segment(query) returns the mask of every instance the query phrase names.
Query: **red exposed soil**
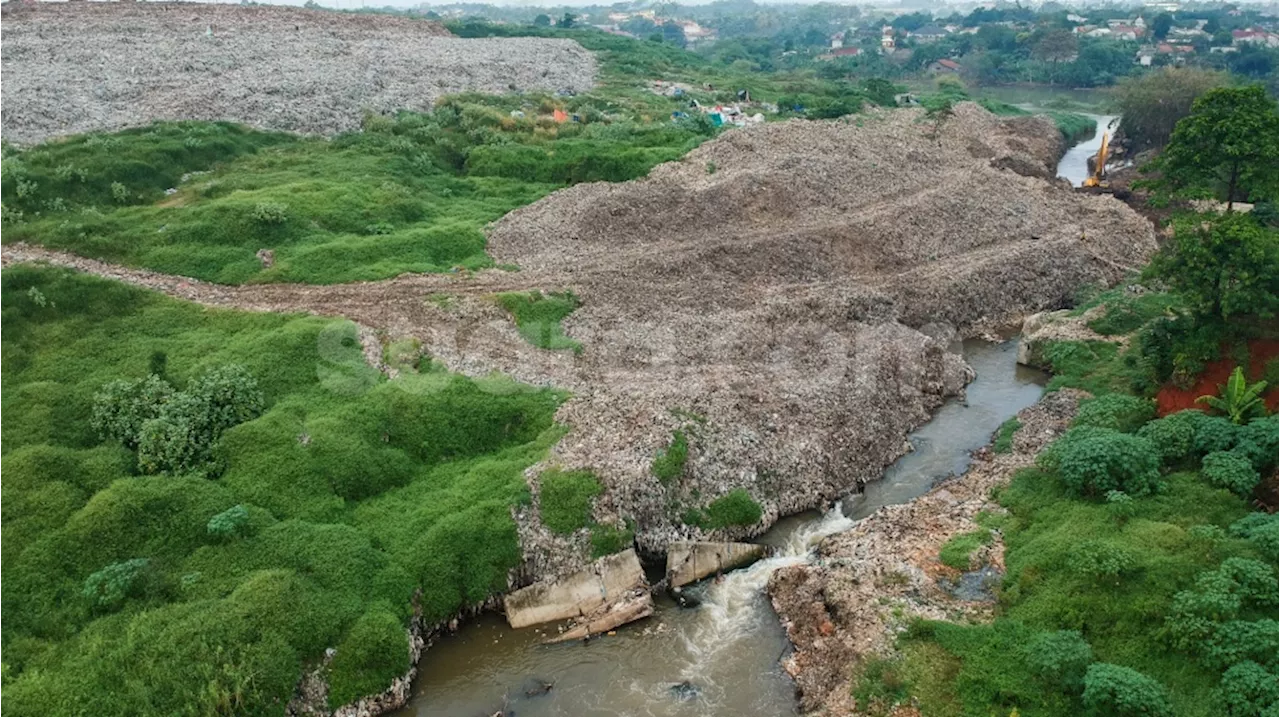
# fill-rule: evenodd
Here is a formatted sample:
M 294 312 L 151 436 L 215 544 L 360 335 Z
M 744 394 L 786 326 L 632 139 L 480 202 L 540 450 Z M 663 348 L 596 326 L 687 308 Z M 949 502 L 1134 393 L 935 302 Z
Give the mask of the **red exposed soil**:
M 1195 403 L 1198 397 L 1206 395 L 1219 395 L 1221 385 L 1225 384 L 1236 365 L 1233 359 L 1225 358 L 1208 364 L 1193 386 L 1188 389 L 1182 389 L 1170 383 L 1161 388 L 1157 395 L 1158 415 L 1163 416 L 1189 408 L 1204 409 L 1204 405 Z M 1260 339 L 1249 343 L 1250 359 L 1246 374 L 1250 381 L 1262 380 L 1265 374 L 1267 361 L 1277 358 L 1280 344 L 1276 339 Z M 1263 397 L 1269 412 L 1275 413 L 1280 405 L 1280 393 L 1273 385 Z

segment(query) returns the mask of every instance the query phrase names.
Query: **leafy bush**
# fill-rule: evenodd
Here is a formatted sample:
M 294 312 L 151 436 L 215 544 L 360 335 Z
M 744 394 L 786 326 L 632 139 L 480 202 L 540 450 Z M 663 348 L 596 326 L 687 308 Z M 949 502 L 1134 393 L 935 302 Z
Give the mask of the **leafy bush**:
M 1237 619 L 1250 610 L 1274 610 L 1277 599 L 1277 581 L 1272 569 L 1259 561 L 1237 557 L 1225 559 L 1216 570 L 1204 572 L 1197 578 L 1193 589 L 1179 592 L 1175 595 L 1166 624 L 1166 632 L 1176 648 L 1193 653 L 1200 653 L 1207 647 L 1219 626 L 1223 623 Z
M 990 530 L 983 529 L 957 535 L 948 540 L 941 548 L 939 554 L 939 559 L 943 564 L 958 570 L 968 570 L 970 566 L 970 555 L 981 546 L 992 542 L 993 535 Z
M 1100 717 L 1172 717 L 1173 713 L 1167 689 L 1162 685 L 1149 677 L 1130 668 L 1106 663 L 1095 663 L 1090 665 L 1085 675 L 1083 700 L 1088 713 Z
M 1263 394 L 1268 384 L 1264 381 L 1259 381 L 1252 384 L 1247 383 L 1242 367 L 1237 366 L 1228 379 L 1227 383 L 1219 386 L 1219 396 L 1207 395 L 1197 398 L 1197 403 L 1204 403 L 1230 419 L 1233 424 L 1241 425 L 1253 418 L 1262 416 L 1267 412 L 1263 399 Z
M 677 430 L 672 433 L 672 440 L 669 446 L 660 452 L 654 459 L 651 465 L 651 472 L 663 483 L 667 483 L 679 477 L 683 474 L 688 455 L 688 440 L 684 431 Z
M 1125 433 L 1133 433 L 1155 417 L 1155 406 L 1153 401 L 1122 394 L 1108 394 L 1082 401 L 1073 425 L 1111 429 Z
M 1136 496 L 1146 495 L 1156 491 L 1160 485 L 1159 456 L 1154 446 L 1144 438 L 1107 429 L 1088 427 L 1078 427 L 1071 430 L 1051 446 L 1051 450 L 1041 456 L 1045 463 L 1056 468 L 1065 485 L 1076 494 L 1092 497 L 1104 497 L 1108 491 L 1118 490 Z
M 1087 540 L 1080 544 L 1071 558 L 1070 567 L 1076 573 L 1095 581 L 1106 580 L 1114 581 L 1134 568 L 1137 562 L 1131 552 L 1122 545 L 1113 542 L 1100 540 Z
M 1259 554 L 1265 556 L 1274 556 L 1280 549 L 1280 533 L 1278 529 L 1280 518 L 1277 514 L 1257 513 L 1252 513 L 1230 525 L 1229 531 L 1232 536 L 1247 540 L 1255 546 Z
M 1107 510 L 1117 523 L 1122 525 L 1137 514 L 1137 507 L 1132 496 L 1122 491 L 1113 490 L 1106 493 Z
M 1239 453 L 1248 459 L 1259 473 L 1266 474 L 1275 470 L 1280 449 L 1280 423 L 1275 416 L 1253 419 L 1237 431 L 1237 440 L 1233 451 Z
M 396 678 L 406 673 L 411 665 L 406 629 L 387 605 L 375 605 L 357 620 L 339 645 L 329 668 L 329 704 L 332 709 L 364 696 L 379 693 Z
M 596 476 L 588 471 L 570 471 L 548 470 L 540 476 L 540 506 L 542 523 L 555 533 L 568 534 L 585 527 L 590 523 L 592 502 L 602 489 Z
M 144 472 L 173 474 L 209 470 L 214 445 L 224 430 L 259 416 L 265 402 L 255 379 L 241 366 L 231 365 L 211 369 L 191 384 L 186 392 L 176 392 L 162 379 L 153 374 L 139 381 L 112 381 L 95 395 L 92 423 L 102 437 L 119 441 L 138 450 L 139 465 Z
M 207 532 L 212 536 L 223 539 L 234 537 L 241 535 L 248 529 L 249 521 L 249 511 L 242 505 L 236 505 L 210 518 L 207 524 Z
M 1233 665 L 1224 672 L 1216 697 L 1225 717 L 1259 717 L 1277 714 L 1277 676 L 1274 671 L 1270 672 L 1257 663 L 1247 661 Z
M 251 215 L 253 220 L 258 223 L 264 225 L 274 225 L 283 224 L 288 218 L 287 208 L 285 204 L 274 202 L 261 202 L 254 206 Z
M 95 607 L 108 609 L 116 607 L 127 598 L 137 593 L 142 578 L 149 565 L 149 560 L 145 558 L 136 558 L 122 562 L 111 564 L 92 574 L 85 580 L 82 593 Z
M 1138 430 L 1138 436 L 1149 441 L 1159 454 L 1163 465 L 1168 468 L 1177 465 L 1191 455 L 1195 445 L 1197 416 L 1204 416 L 1200 411 L 1185 410 L 1149 422 Z
M 1216 452 L 1206 455 L 1203 460 L 1201 472 L 1212 485 L 1229 490 L 1239 495 L 1246 496 L 1250 495 L 1261 479 L 1251 462 L 1244 455 L 1233 452 Z
M 1238 438 L 1238 428 L 1227 419 L 1222 417 L 1206 415 L 1198 412 L 1192 414 L 1195 426 L 1194 451 L 1199 458 L 1211 453 L 1231 450 Z
M 1046 682 L 1066 691 L 1073 692 L 1081 688 L 1087 668 L 1093 661 L 1093 650 L 1079 632 L 1072 629 L 1038 634 L 1026 645 L 1025 654 L 1029 666 L 1032 672 Z
M 1254 621 L 1234 620 L 1215 625 L 1199 651 L 1206 664 L 1215 669 L 1224 669 L 1228 666 L 1246 660 L 1257 662 L 1275 668 L 1277 661 L 1277 652 L 1280 648 L 1280 626 L 1275 619 L 1264 619 Z
M 137 447 L 142 425 L 147 421 L 158 418 L 163 407 L 172 397 L 176 391 L 165 381 L 154 374 L 140 380 L 115 380 L 102 387 L 94 397 L 91 425 L 103 440 L 115 440 L 132 449 Z

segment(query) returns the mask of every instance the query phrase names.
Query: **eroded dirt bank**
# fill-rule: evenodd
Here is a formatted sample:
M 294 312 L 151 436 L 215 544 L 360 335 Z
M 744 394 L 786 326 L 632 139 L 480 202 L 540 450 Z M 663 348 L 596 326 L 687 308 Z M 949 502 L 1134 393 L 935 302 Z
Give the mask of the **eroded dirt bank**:
M 595 57 L 572 40 L 535 38 L 456 39 L 438 23 L 404 17 L 344 13 L 285 7 L 141 2 L 7 3 L 3 10 L 3 133 L 7 141 L 26 144 L 68 134 L 144 125 L 156 120 L 231 120 L 261 128 L 327 135 L 358 128 L 362 111 L 427 110 L 439 95 L 467 91 L 485 92 L 587 90 L 595 83 Z
M 960 600 L 941 586 L 940 579 L 956 577 L 956 571 L 938 562 L 939 550 L 951 537 L 977 529 L 976 516 L 983 511 L 1003 511 L 990 497 L 993 487 L 1007 484 L 1017 470 L 1032 465 L 1038 452 L 1068 429 L 1083 393 L 1070 388 L 1051 393 L 1017 415 L 1022 426 L 1014 436 L 1012 452 L 997 456 L 986 447 L 977 453 L 968 472 L 907 503 L 883 507 L 848 531 L 823 540 L 814 563 L 780 569 L 772 576 L 767 589 L 795 650 L 784 662 L 784 668 L 795 679 L 803 712 L 818 712 L 831 717 L 855 714 L 850 683 L 854 667 L 861 658 L 887 651 L 900 627 L 915 616 L 930 619 L 990 618 L 993 602 Z M 1003 569 L 1003 545 L 998 540 L 987 548 L 979 561 Z

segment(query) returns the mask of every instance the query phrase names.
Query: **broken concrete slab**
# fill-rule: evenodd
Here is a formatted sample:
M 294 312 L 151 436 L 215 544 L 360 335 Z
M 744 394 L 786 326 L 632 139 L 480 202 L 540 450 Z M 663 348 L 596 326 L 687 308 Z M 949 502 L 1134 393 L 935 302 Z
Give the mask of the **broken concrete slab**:
M 763 557 L 765 553 L 765 546 L 745 543 L 721 542 L 672 542 L 668 548 L 666 573 L 669 586 L 674 588 L 690 583 L 711 575 L 747 565 Z
M 546 580 L 508 594 L 504 599 L 504 607 L 508 621 L 514 629 L 544 623 L 593 615 L 602 608 L 631 595 L 634 590 L 641 589 L 648 594 L 648 584 L 638 558 L 632 549 L 598 559 L 587 569 L 563 578 Z
M 606 633 L 620 626 L 651 615 L 655 612 L 652 596 L 648 589 L 637 588 L 622 599 L 604 606 L 595 613 L 577 620 L 573 626 L 545 642 L 549 644 L 582 639 L 595 635 Z

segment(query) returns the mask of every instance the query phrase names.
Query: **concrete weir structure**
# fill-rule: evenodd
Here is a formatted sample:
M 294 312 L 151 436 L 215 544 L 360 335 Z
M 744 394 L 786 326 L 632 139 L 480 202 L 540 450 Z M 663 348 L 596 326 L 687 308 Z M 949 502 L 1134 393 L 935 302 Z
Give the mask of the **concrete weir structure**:
M 666 573 L 669 586 L 673 588 L 683 586 L 714 574 L 721 573 L 750 564 L 765 556 L 765 546 L 755 544 L 727 542 L 672 542 L 668 548 Z
M 620 600 L 634 601 L 638 594 L 643 594 L 642 602 L 647 603 L 649 610 L 635 609 L 626 612 L 638 618 L 651 613 L 652 605 L 648 584 L 639 560 L 633 549 L 598 559 L 587 569 L 563 578 L 545 580 L 508 594 L 504 599 L 504 608 L 508 622 L 514 629 L 556 621 L 582 618 L 596 627 L 591 632 L 610 629 L 616 625 L 603 628 L 598 616 Z

